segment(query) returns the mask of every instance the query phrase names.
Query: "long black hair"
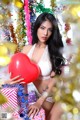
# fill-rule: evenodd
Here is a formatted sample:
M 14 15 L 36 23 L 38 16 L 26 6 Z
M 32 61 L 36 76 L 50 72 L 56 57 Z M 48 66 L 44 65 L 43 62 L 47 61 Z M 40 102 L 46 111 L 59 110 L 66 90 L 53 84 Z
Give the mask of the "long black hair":
M 60 49 L 64 47 L 62 40 L 62 37 L 59 30 L 58 26 L 57 21 L 53 14 L 44 12 L 45 13 L 40 14 L 37 18 L 34 25 L 32 35 L 32 44 L 38 43 L 37 31 L 40 26 L 43 22 L 48 20 L 49 21 L 52 23 L 52 29 L 53 27 L 52 32 L 52 33 L 50 37 L 47 41 L 46 44 L 48 45 L 48 49 L 50 58 L 52 65 L 52 70 L 53 70 L 57 73 L 55 74 L 60 74 L 61 72 L 60 68 L 63 64 L 64 63 L 63 60 L 64 60 L 62 55 L 60 51 Z

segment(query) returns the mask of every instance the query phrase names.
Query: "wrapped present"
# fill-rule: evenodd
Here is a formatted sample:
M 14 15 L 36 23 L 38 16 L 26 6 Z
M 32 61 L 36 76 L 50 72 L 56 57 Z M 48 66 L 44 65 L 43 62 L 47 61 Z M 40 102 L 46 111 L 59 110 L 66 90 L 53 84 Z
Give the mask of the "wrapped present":
M 35 92 L 33 91 L 32 91 L 28 93 L 28 100 L 29 104 L 32 103 L 36 102 L 37 100 L 37 96 Z
M 18 112 L 15 112 L 11 115 L 13 116 L 13 120 L 23 120 L 25 119 L 21 118 Z
M 28 97 L 27 90 L 25 93 L 25 89 L 23 85 L 19 85 L 18 87 L 18 91 L 17 96 L 18 94 L 18 99 L 20 107 L 19 113 L 21 118 L 23 118 L 23 120 L 30 120 L 27 113 L 28 111 L 28 106 L 27 108 L 28 104 Z M 26 87 L 27 89 L 27 86 Z
M 38 98 L 35 91 L 32 91 L 28 93 L 28 99 L 29 105 L 34 104 L 37 100 Z M 38 115 L 35 115 L 34 119 L 32 115 L 30 118 L 30 120 L 46 120 L 45 117 L 45 111 L 42 107 L 42 110 L 41 108 L 39 112 Z
M 1 92 L 5 95 L 8 100 L 8 102 L 2 105 L 2 109 L 8 109 L 6 108 L 11 107 L 12 110 L 16 110 L 12 113 L 13 120 L 23 120 L 27 119 L 28 120 L 28 117 L 27 112 L 28 110 L 27 105 L 30 104 L 34 104 L 32 103 L 36 102 L 37 98 L 37 96 L 35 92 L 36 91 L 33 91 L 27 94 L 24 94 L 24 87 L 19 85 L 18 87 L 8 87 L 8 86 L 1 89 Z M 37 115 L 33 118 L 35 119 L 31 118 L 29 120 L 45 120 L 45 110 L 43 109 L 41 109 L 38 114 L 39 115 Z M 19 108 L 20 106 L 19 112 L 17 108 Z M 28 99 L 25 99 L 26 98 Z
M 1 106 L 2 112 L 3 115 L 5 111 L 6 115 L 6 120 L 8 119 L 8 112 L 11 116 L 11 119 L 14 120 L 23 120 L 20 116 L 18 110 L 19 112 L 19 104 L 18 100 L 17 95 L 18 88 L 16 87 L 11 87 L 5 86 L 7 87 L 4 87 L 1 89 L 1 93 L 7 98 L 7 102 L 5 103 Z
M 9 108 L 13 110 L 13 112 L 16 108 L 17 110 L 19 106 L 18 105 L 17 92 L 17 88 L 15 87 L 13 88 L 2 88 L 1 91 L 6 98 L 7 98 L 8 102 L 3 104 L 2 107 L 2 109 L 6 109 Z
M 31 115 L 30 119 L 33 120 L 46 120 L 45 115 L 45 110 L 43 109 L 41 109 L 38 114 L 39 115 L 35 115 L 33 119 Z
M 37 96 L 35 91 L 32 91 L 27 94 L 23 94 L 22 90 L 23 91 L 22 89 L 24 88 L 20 87 L 18 91 L 18 96 L 20 105 L 20 109 L 19 113 L 21 117 L 25 120 L 25 118 L 28 120 L 27 116 L 27 112 L 28 108 L 25 106 L 27 106 L 26 101 L 27 103 L 27 100 L 24 99 L 27 97 L 29 106 L 30 104 L 34 104 L 37 100 Z M 35 116 L 34 119 L 32 119 L 32 115 L 29 120 L 41 120 L 45 120 L 45 111 L 42 109 L 41 109 L 38 114 L 38 115 Z

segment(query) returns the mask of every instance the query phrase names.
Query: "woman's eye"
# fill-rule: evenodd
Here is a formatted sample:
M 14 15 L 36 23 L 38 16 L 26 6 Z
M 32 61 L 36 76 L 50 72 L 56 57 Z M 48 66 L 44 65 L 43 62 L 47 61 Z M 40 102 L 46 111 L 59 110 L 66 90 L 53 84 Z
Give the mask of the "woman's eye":
M 47 29 L 43 26 L 40 26 L 40 29 L 45 30 L 43 29 Z M 50 28 L 48 28 L 47 31 L 52 32 L 52 29 Z
M 40 28 L 43 29 L 45 28 L 41 26 Z
M 50 32 L 52 32 L 52 29 L 49 29 Z

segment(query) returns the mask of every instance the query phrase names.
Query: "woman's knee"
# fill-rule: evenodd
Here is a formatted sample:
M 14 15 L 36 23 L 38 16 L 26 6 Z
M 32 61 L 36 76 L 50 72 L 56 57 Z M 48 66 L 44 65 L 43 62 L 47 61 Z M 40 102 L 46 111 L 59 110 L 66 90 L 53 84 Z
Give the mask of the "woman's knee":
M 46 110 L 45 111 L 49 113 L 51 110 L 54 104 L 52 103 L 50 103 L 46 101 L 47 102 L 44 102 L 42 107 L 44 107 L 42 108 Z

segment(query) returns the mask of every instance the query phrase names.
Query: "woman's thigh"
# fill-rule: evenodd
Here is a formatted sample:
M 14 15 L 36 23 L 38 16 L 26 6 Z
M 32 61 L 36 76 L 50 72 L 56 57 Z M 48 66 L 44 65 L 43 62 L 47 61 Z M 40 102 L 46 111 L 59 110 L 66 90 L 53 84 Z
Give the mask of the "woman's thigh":
M 45 111 L 46 115 L 46 117 L 48 117 L 53 116 L 54 120 L 56 120 L 60 118 L 64 111 L 63 110 L 61 106 L 61 104 L 57 103 L 51 103 L 46 101 L 42 104 L 44 105 L 42 106 Z
M 61 117 L 64 112 L 62 108 L 60 103 L 55 103 L 50 112 L 49 113 L 48 119 L 51 120 L 61 120 Z

